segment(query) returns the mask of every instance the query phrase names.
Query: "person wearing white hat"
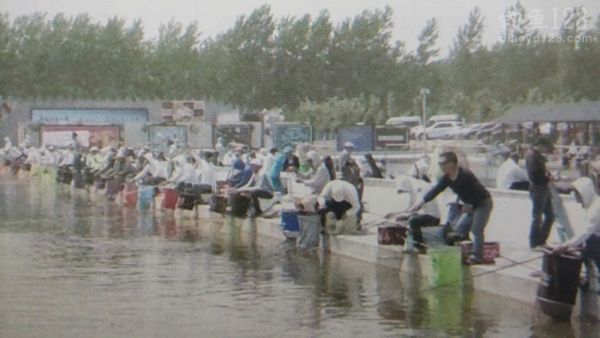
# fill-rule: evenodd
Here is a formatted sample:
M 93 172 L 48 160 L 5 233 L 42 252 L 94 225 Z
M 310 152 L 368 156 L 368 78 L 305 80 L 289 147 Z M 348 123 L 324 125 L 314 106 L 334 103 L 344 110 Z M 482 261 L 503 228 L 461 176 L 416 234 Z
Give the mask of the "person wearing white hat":
M 330 180 L 330 175 L 328 170 L 325 164 L 317 153 L 316 151 L 309 151 L 307 154 L 308 160 L 311 166 L 311 169 L 307 174 L 297 173 L 298 178 L 297 181 L 298 183 L 302 183 L 311 189 L 311 194 L 316 195 L 320 194 L 323 188 Z

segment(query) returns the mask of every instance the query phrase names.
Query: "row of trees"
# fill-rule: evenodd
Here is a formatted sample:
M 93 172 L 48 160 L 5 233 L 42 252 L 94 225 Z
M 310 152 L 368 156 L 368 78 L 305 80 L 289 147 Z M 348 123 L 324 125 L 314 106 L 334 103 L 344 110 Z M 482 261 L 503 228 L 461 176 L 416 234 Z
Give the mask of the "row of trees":
M 44 13 L 22 16 L 12 20 L 6 12 L 0 18 L 0 95 L 18 97 L 109 99 L 127 98 L 140 99 L 154 98 L 171 99 L 203 98 L 233 104 L 248 112 L 275 107 L 281 107 L 290 119 L 310 121 L 323 128 L 352 124 L 358 121 L 380 123 L 390 116 L 420 113 L 419 88 L 428 87 L 432 94 L 427 101 L 431 111 L 459 113 L 472 120 L 488 119 L 503 112 L 507 105 L 518 102 L 567 101 L 586 99 L 597 100 L 600 92 L 600 22 L 583 30 L 583 23 L 589 22 L 582 8 L 576 8 L 566 14 L 557 36 L 547 36 L 531 28 L 526 9 L 518 2 L 507 9 L 505 39 L 489 47 L 481 43 L 485 22 L 478 7 L 471 12 L 468 21 L 459 29 L 448 56 L 441 57 L 437 41 L 439 30 L 435 17 L 426 22 L 415 51 L 406 50 L 403 43 L 392 39 L 393 22 L 391 8 L 363 12 L 338 24 L 332 23 L 327 10 L 316 16 L 274 18 L 268 6 L 259 7 L 247 16 L 241 16 L 232 28 L 215 37 L 203 37 L 195 24 L 185 26 L 173 21 L 162 25 L 157 39 L 145 40 L 141 20 L 127 25 L 124 19 L 115 17 L 102 24 L 94 22 L 85 14 L 72 17 L 59 15 L 49 19 Z

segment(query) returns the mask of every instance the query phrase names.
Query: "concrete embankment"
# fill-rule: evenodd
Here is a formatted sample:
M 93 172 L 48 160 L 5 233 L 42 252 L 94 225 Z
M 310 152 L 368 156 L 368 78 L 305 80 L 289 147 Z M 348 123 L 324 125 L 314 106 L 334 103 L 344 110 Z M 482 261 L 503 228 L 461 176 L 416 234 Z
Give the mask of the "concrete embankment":
M 500 243 L 500 256 L 493 265 L 482 265 L 467 267 L 457 267 L 462 277 L 448 283 L 463 285 L 498 296 L 511 299 L 533 307 L 536 303 L 536 294 L 539 283 L 539 272 L 542 267 L 542 253 L 532 251 L 528 249 L 528 239 L 531 205 L 527 192 L 491 190 L 494 201 L 494 209 L 485 233 L 487 241 L 495 241 Z M 371 263 L 382 265 L 422 276 L 431 280 L 439 277 L 437 269 L 431 255 L 403 254 L 401 246 L 384 246 L 378 244 L 376 228 L 372 227 L 361 235 L 349 235 L 329 236 L 321 242 L 321 248 L 326 247 L 330 252 Z M 407 206 L 408 196 L 396 193 L 393 180 L 367 180 L 364 195 L 364 199 L 366 212 L 364 218 L 365 223 L 379 219 L 388 212 L 404 210 Z M 581 294 L 574 315 L 580 314 L 600 319 L 599 305 L 596 292 L 589 291 Z M 256 231 L 260 234 L 279 240 L 285 239 L 280 227 L 280 219 L 276 217 L 271 219 L 259 218 L 255 220 Z M 562 198 L 574 230 L 578 234 L 584 231 L 584 212 L 570 195 Z M 447 212 L 446 204 L 457 199 L 452 193 L 443 193 L 437 200 L 444 220 Z M 292 196 L 301 196 L 307 193 L 306 188 L 291 180 L 287 180 Z M 207 206 L 200 206 L 200 217 L 221 217 L 221 215 L 209 212 Z M 559 242 L 555 225 L 549 242 Z M 460 250 L 456 247 L 448 250 Z M 284 203 L 284 207 L 292 206 Z M 251 221 L 247 220 L 241 225 L 245 224 Z

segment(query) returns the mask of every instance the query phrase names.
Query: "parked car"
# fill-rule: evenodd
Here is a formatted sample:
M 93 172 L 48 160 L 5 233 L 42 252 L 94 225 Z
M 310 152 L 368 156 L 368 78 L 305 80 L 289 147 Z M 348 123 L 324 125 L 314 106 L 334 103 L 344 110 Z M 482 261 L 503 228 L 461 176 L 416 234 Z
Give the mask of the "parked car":
M 442 115 L 434 115 L 430 117 L 427 121 L 425 128 L 429 128 L 439 123 L 445 122 L 458 123 L 463 126 L 463 122 L 458 114 L 444 114 Z M 413 138 L 418 138 L 422 136 L 423 132 L 423 126 L 418 125 L 410 129 L 410 136 Z M 448 139 L 449 138 L 458 136 L 455 135 L 457 131 L 454 130 L 454 135 L 449 135 Z M 434 131 L 435 135 L 437 131 Z
M 395 116 L 397 117 L 392 117 L 388 119 L 385 123 L 385 125 L 394 126 L 402 126 L 410 128 L 421 125 L 421 118 L 417 116 Z
M 491 122 L 489 123 L 485 123 L 485 126 L 481 127 L 475 134 L 476 138 L 479 139 L 487 137 L 491 135 L 496 130 L 497 130 L 502 127 L 502 125 L 498 123 Z
M 465 126 L 459 131 L 458 132 L 458 138 L 464 139 L 468 139 L 474 136 L 477 131 L 483 127 L 484 127 L 485 123 L 476 123 L 469 125 Z
M 425 129 L 425 134 L 428 139 L 448 139 L 453 138 L 457 136 L 459 131 L 463 128 L 463 124 L 460 122 L 446 121 L 441 122 L 437 122 L 430 126 Z M 418 131 L 413 135 L 417 138 L 422 138 L 424 134 Z

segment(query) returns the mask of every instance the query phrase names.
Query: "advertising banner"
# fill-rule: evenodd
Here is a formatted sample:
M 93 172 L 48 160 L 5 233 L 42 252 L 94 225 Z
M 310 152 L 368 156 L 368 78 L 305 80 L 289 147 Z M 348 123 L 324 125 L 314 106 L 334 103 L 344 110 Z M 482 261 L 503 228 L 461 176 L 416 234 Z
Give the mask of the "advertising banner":
M 169 140 L 178 142 L 182 146 L 187 146 L 187 126 L 173 126 L 153 125 L 149 125 L 148 128 L 148 137 L 151 149 L 156 149 L 164 151 L 167 150 L 167 144 Z
M 343 128 L 338 130 L 336 141 L 337 141 L 337 148 L 339 152 L 343 147 L 344 143 L 349 141 L 353 143 L 356 151 L 370 151 L 374 150 L 374 128 L 371 126 L 355 126 L 351 127 Z
M 230 124 L 226 125 L 219 125 L 216 127 L 215 138 L 216 136 L 215 142 L 219 137 L 223 137 L 226 145 L 232 142 L 240 143 L 246 145 L 251 145 L 252 141 L 252 127 L 247 124 Z
M 93 109 L 33 109 L 31 113 L 32 115 L 31 121 L 35 123 L 54 125 L 74 125 L 78 124 L 87 125 L 103 125 L 114 124 L 137 123 L 147 123 L 149 113 L 147 109 L 139 109 L 135 108 L 125 109 Z
M 283 149 L 287 146 L 293 146 L 302 143 L 311 143 L 312 139 L 312 127 L 309 125 L 297 123 L 275 123 L 273 127 L 273 146 L 279 149 Z
M 53 125 L 45 125 L 40 128 L 41 142 L 47 146 L 52 145 L 62 147 L 70 145 L 72 140 L 72 133 L 77 132 L 79 142 L 85 147 L 95 146 L 101 148 L 111 144 L 117 144 L 120 140 L 120 131 L 118 126 L 75 126 Z
M 408 128 L 404 127 L 392 127 L 384 126 L 375 128 L 375 145 L 377 149 L 401 148 L 408 146 Z

